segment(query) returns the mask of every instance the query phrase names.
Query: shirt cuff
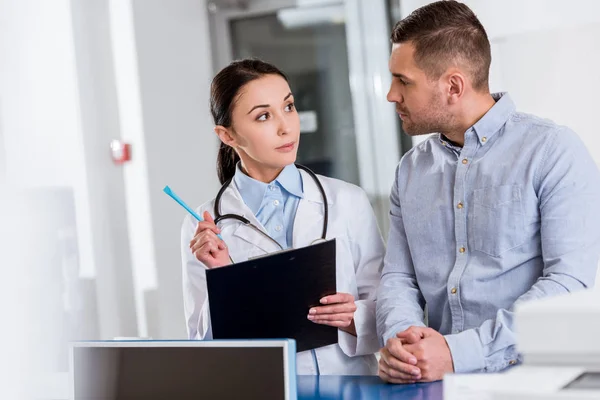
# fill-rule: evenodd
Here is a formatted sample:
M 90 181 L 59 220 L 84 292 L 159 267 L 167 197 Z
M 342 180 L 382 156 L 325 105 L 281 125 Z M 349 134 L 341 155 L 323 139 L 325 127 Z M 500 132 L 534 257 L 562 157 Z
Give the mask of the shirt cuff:
M 467 373 L 480 371 L 485 368 L 485 358 L 483 352 L 483 348 L 479 337 L 474 329 L 469 329 L 457 334 L 444 335 L 452 356 L 454 367 L 454 371 L 457 373 Z
M 379 343 L 375 328 L 375 302 L 372 300 L 360 300 L 355 302 L 357 308 L 354 314 L 354 323 L 357 336 L 352 335 L 344 331 L 338 330 L 338 340 L 341 350 L 349 357 L 359 356 L 373 354 L 379 350 Z

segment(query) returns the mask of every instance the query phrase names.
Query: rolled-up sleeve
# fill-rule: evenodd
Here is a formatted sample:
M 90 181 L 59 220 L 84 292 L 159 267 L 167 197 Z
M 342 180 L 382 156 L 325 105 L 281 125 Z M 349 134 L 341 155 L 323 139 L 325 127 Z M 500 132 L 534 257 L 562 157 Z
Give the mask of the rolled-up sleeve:
M 377 326 L 381 347 L 385 344 L 388 339 L 411 326 L 424 326 L 424 299 L 418 285 L 403 222 L 398 183 L 399 166 L 396 171 L 396 179 L 392 188 L 390 198 L 390 227 L 387 248 L 382 275 L 377 297 L 377 306 L 376 310 Z

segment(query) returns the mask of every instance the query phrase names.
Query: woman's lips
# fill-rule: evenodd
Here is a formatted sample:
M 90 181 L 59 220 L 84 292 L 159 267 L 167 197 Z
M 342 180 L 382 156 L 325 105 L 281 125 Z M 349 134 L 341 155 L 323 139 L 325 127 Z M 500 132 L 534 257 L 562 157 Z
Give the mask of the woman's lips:
M 277 151 L 284 152 L 288 152 L 293 150 L 295 146 L 295 142 L 291 142 L 277 148 L 276 149 Z

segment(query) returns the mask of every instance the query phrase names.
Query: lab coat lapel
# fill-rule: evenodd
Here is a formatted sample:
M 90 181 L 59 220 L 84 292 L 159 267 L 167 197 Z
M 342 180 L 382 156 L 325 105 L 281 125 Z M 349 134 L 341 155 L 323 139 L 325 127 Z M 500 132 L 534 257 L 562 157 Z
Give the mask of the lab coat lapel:
M 322 195 L 315 182 L 307 172 L 301 170 L 304 194 L 303 199 L 300 200 L 294 221 L 293 232 L 293 247 L 296 248 L 308 246 L 316 240 L 321 238 L 324 216 L 324 205 Z M 324 187 L 327 193 L 327 188 L 323 180 L 319 180 Z
M 243 216 L 247 219 L 258 229 L 268 235 L 265 229 L 242 199 L 241 195 L 236 187 L 233 181 L 223 195 L 221 203 L 221 214 L 235 214 Z M 272 241 L 257 231 L 256 229 L 241 222 L 237 222 L 237 226 L 233 232 L 232 235 L 249 243 L 257 247 L 266 253 L 270 253 L 281 249 Z

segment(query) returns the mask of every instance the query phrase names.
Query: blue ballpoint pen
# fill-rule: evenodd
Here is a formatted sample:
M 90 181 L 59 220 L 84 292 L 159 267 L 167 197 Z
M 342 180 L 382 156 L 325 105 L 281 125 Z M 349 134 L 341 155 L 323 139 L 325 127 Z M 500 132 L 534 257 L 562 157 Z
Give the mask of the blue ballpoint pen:
M 205 220 L 199 215 L 184 202 L 178 195 L 173 192 L 169 186 L 165 186 L 163 190 L 163 191 L 179 204 L 185 209 L 195 218 L 201 222 Z M 223 240 L 222 236 L 219 234 L 217 234 L 217 238 L 218 237 L 222 240 Z

